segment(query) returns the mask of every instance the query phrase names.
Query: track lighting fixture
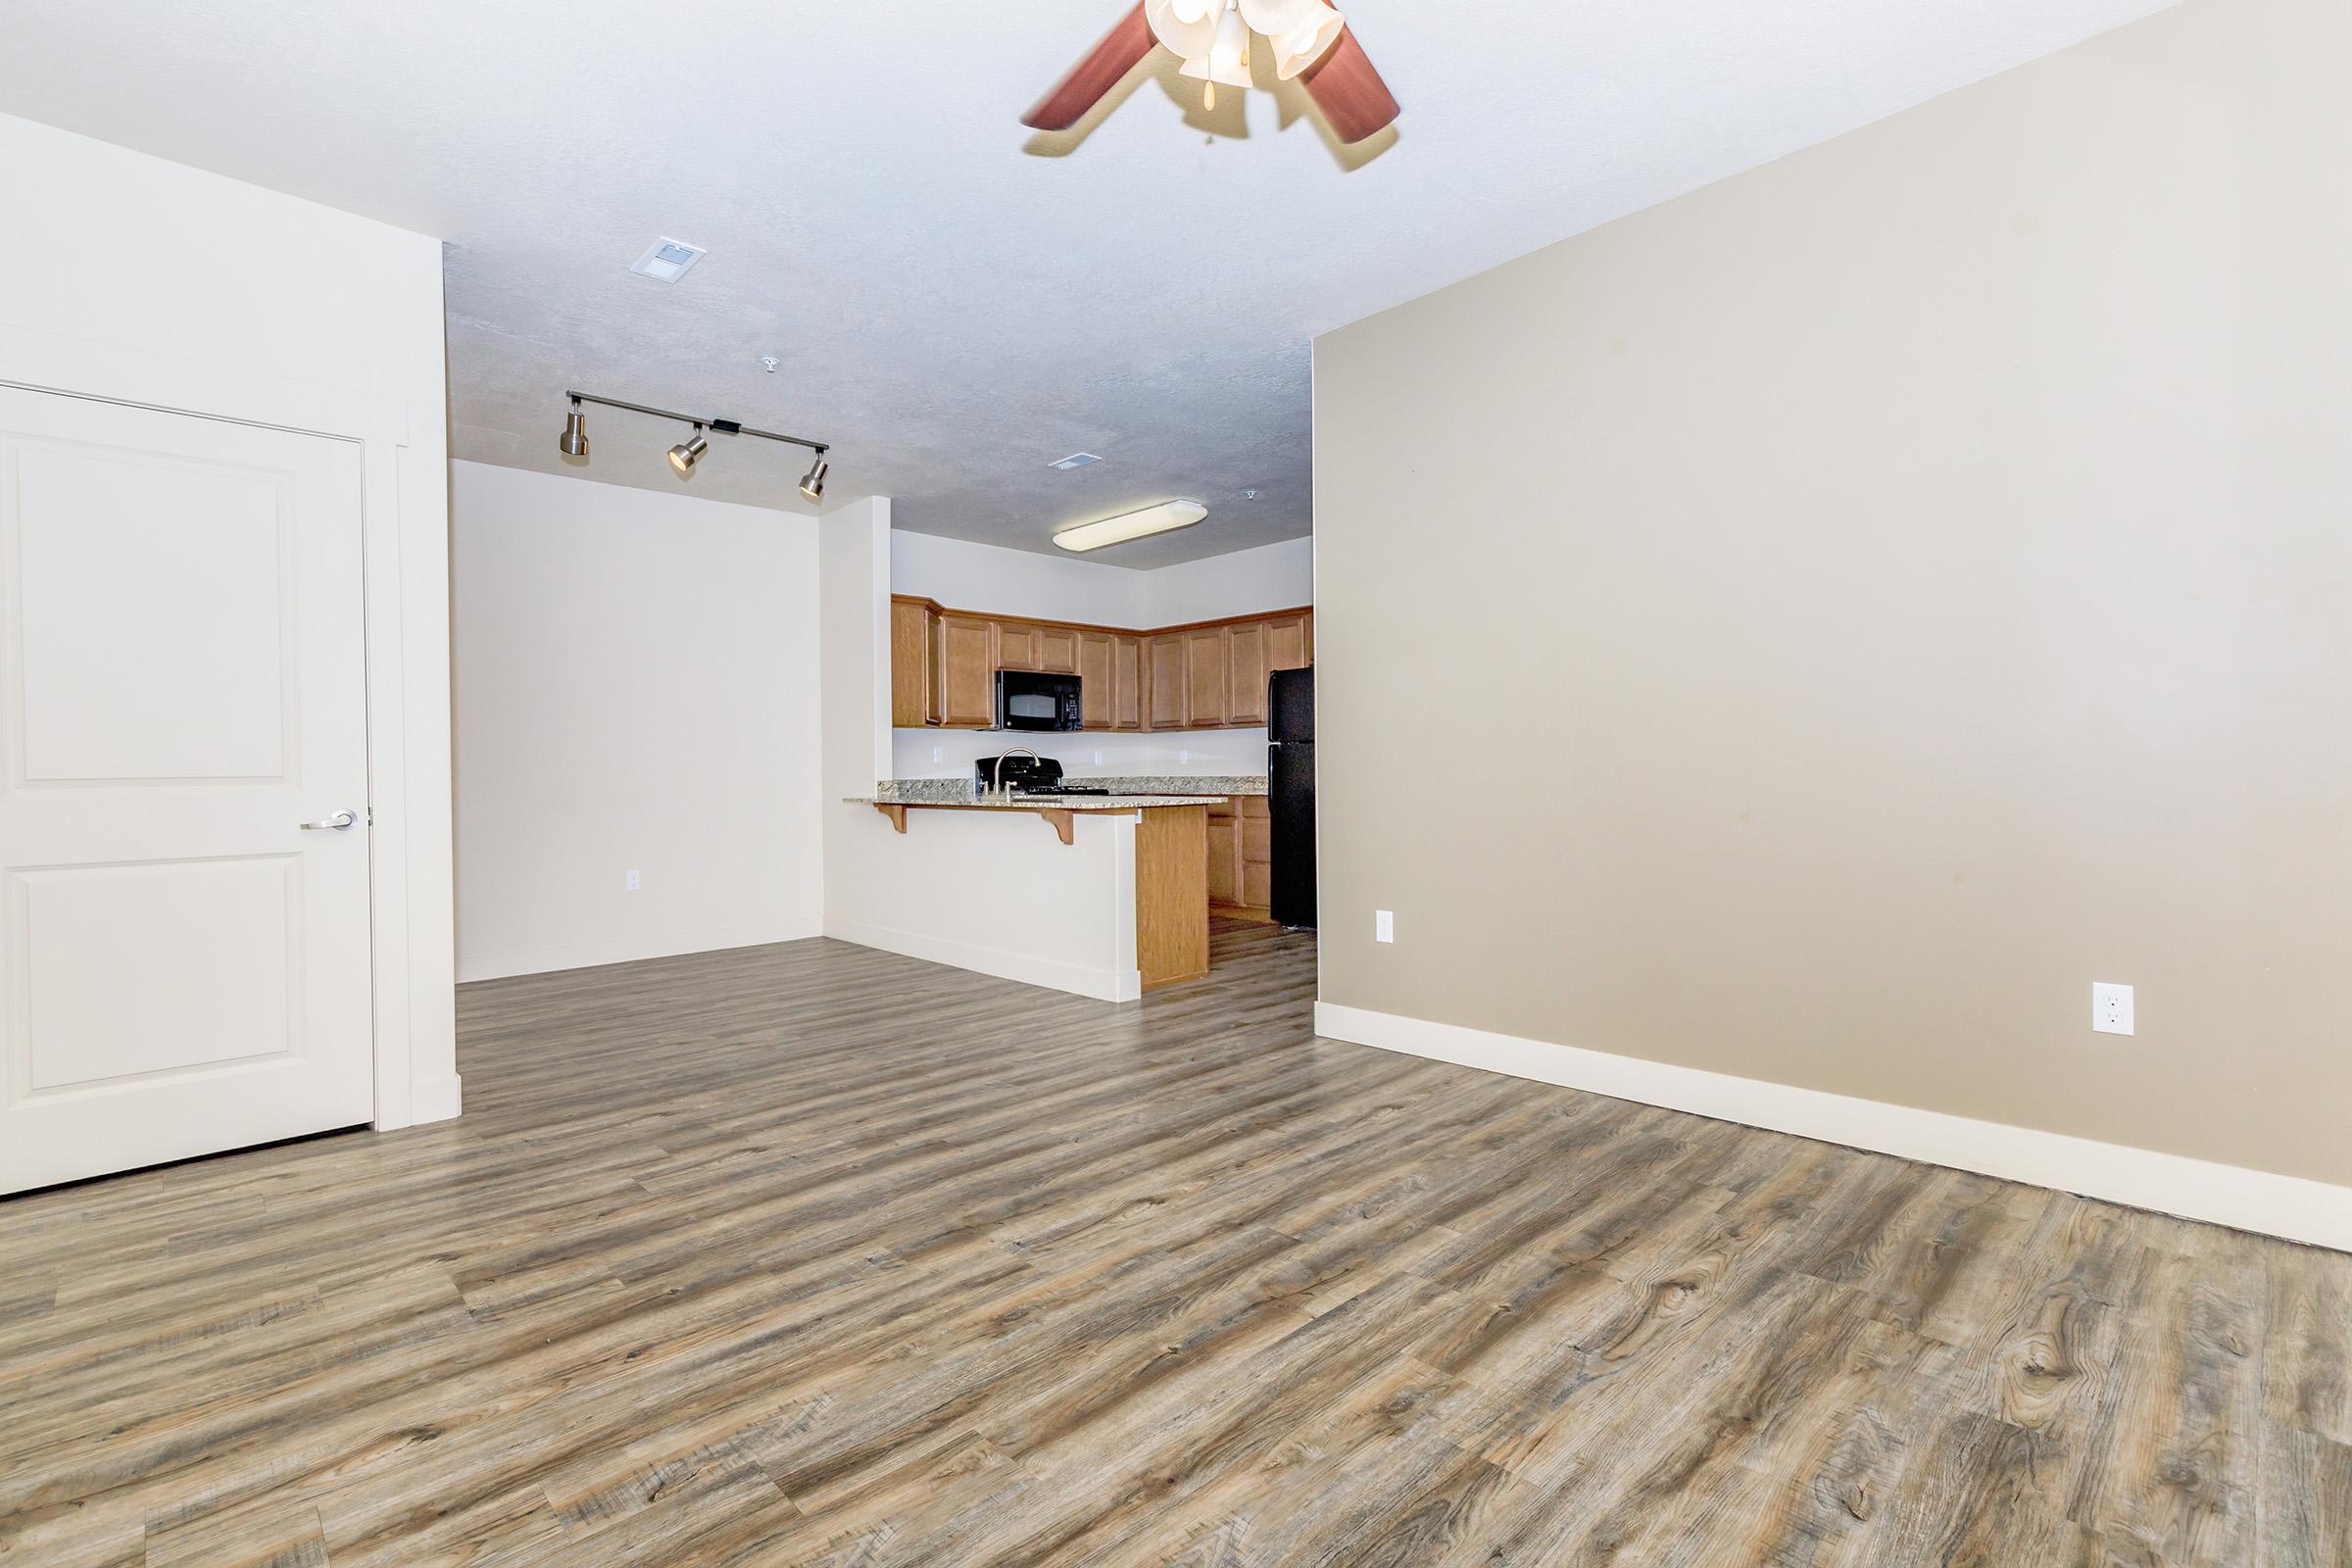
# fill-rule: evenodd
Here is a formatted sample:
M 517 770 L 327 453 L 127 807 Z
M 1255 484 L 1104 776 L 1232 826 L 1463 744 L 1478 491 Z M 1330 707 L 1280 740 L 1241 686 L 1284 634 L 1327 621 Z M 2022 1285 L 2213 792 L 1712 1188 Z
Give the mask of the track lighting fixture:
M 564 457 L 585 460 L 590 453 L 582 404 L 593 404 L 686 423 L 693 428 L 689 439 L 668 449 L 667 463 L 681 478 L 690 476 L 710 449 L 709 433 L 752 437 L 806 447 L 813 454 L 812 466 L 800 481 L 799 490 L 809 502 L 821 502 L 829 472 L 828 445 L 811 439 L 750 427 L 731 419 L 697 417 L 672 411 L 568 390 L 564 393 L 570 404 L 558 449 Z
M 702 457 L 709 449 L 709 442 L 702 432 L 704 427 L 698 422 L 689 441 L 675 445 L 668 450 L 667 459 L 670 466 L 681 478 L 690 476 Z
M 564 429 L 559 443 L 559 452 L 565 457 L 586 460 L 590 455 L 589 440 L 585 425 L 585 416 L 578 398 L 574 397 L 565 420 Z

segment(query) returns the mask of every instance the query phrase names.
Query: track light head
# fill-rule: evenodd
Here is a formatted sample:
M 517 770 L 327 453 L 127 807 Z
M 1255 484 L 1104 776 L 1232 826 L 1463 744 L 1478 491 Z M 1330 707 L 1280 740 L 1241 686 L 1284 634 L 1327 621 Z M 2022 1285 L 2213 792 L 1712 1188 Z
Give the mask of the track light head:
M 690 476 L 696 466 L 709 449 L 709 443 L 703 432 L 703 426 L 697 422 L 694 434 L 689 441 L 675 445 L 668 451 L 667 459 L 671 467 L 682 478 Z
M 589 438 L 585 426 L 585 416 L 577 399 L 574 399 L 565 419 L 564 428 L 559 443 L 559 453 L 567 458 L 585 460 L 590 456 Z
M 820 502 L 823 498 L 825 481 L 829 472 L 829 464 L 821 452 L 808 471 L 802 479 L 799 486 L 801 494 L 812 503 Z

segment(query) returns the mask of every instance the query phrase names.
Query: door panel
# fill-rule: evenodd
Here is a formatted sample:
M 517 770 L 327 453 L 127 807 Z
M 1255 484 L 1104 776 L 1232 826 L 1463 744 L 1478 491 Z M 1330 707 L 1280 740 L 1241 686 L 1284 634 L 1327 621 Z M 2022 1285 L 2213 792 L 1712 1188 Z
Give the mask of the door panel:
M 1187 673 L 1186 723 L 1195 728 L 1220 727 L 1228 723 L 1227 712 L 1230 687 L 1225 629 L 1220 627 L 1197 630 L 1184 635 Z
M 1076 672 L 1081 680 L 1082 725 L 1087 730 L 1108 730 L 1114 727 L 1116 710 L 1113 676 L 1116 640 L 1110 633 L 1086 632 L 1076 636 Z
M 1266 718 L 1266 681 L 1269 667 L 1267 628 L 1259 623 L 1231 626 L 1225 635 L 1229 668 L 1227 721 L 1234 725 L 1262 725 Z
M 1045 673 L 1077 674 L 1077 665 L 1079 634 L 1074 629 L 1057 627 L 1042 627 L 1035 630 L 1032 646 L 1037 668 Z
M 0 1191 L 13 1191 L 366 1121 L 373 1115 L 360 455 L 348 442 L 0 388 Z M 304 832 L 299 824 L 351 811 L 350 830 Z
M 997 665 L 997 628 L 994 622 L 980 617 L 947 614 L 937 620 L 940 656 L 938 684 L 942 697 L 942 724 L 952 727 L 987 727 L 994 722 L 994 676 Z
M 1036 629 L 1026 625 L 1006 622 L 998 624 L 996 667 L 1008 670 L 1034 672 L 1040 668 Z
M 926 604 L 893 601 L 892 610 L 891 710 L 893 727 L 919 727 L 939 722 L 933 675 L 935 614 Z
M 1153 637 L 1149 641 L 1149 720 L 1148 727 L 1154 730 L 1184 728 L 1187 722 L 1187 690 L 1184 638 L 1179 634 Z
M 1120 730 L 1142 730 L 1145 726 L 1143 688 L 1143 640 L 1137 637 L 1121 635 L 1114 638 L 1111 652 L 1112 681 L 1111 727 Z
M 1312 664 L 1310 615 L 1301 614 L 1270 620 L 1264 623 L 1266 655 L 1264 667 L 1266 672 L 1306 667 Z

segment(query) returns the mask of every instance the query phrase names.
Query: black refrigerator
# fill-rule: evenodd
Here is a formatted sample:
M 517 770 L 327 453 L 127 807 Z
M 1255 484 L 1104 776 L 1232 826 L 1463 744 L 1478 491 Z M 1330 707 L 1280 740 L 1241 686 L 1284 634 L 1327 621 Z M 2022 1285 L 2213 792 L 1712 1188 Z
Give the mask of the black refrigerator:
M 1316 792 L 1313 670 L 1306 668 L 1273 672 L 1269 684 L 1269 808 L 1271 834 L 1271 918 L 1293 928 L 1314 928 L 1316 921 L 1315 798 Z

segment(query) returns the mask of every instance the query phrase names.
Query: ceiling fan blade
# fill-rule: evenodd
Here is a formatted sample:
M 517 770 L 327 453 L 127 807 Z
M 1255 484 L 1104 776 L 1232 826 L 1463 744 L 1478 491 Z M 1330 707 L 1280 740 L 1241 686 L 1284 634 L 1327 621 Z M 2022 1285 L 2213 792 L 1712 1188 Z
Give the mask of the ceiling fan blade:
M 1157 44 L 1141 0 L 1105 34 L 1103 38 L 1021 119 L 1023 124 L 1040 130 L 1058 131 L 1074 125 Z
M 1400 107 L 1348 26 L 1344 28 L 1326 55 L 1298 77 L 1342 143 L 1350 145 L 1374 134 L 1399 117 Z

